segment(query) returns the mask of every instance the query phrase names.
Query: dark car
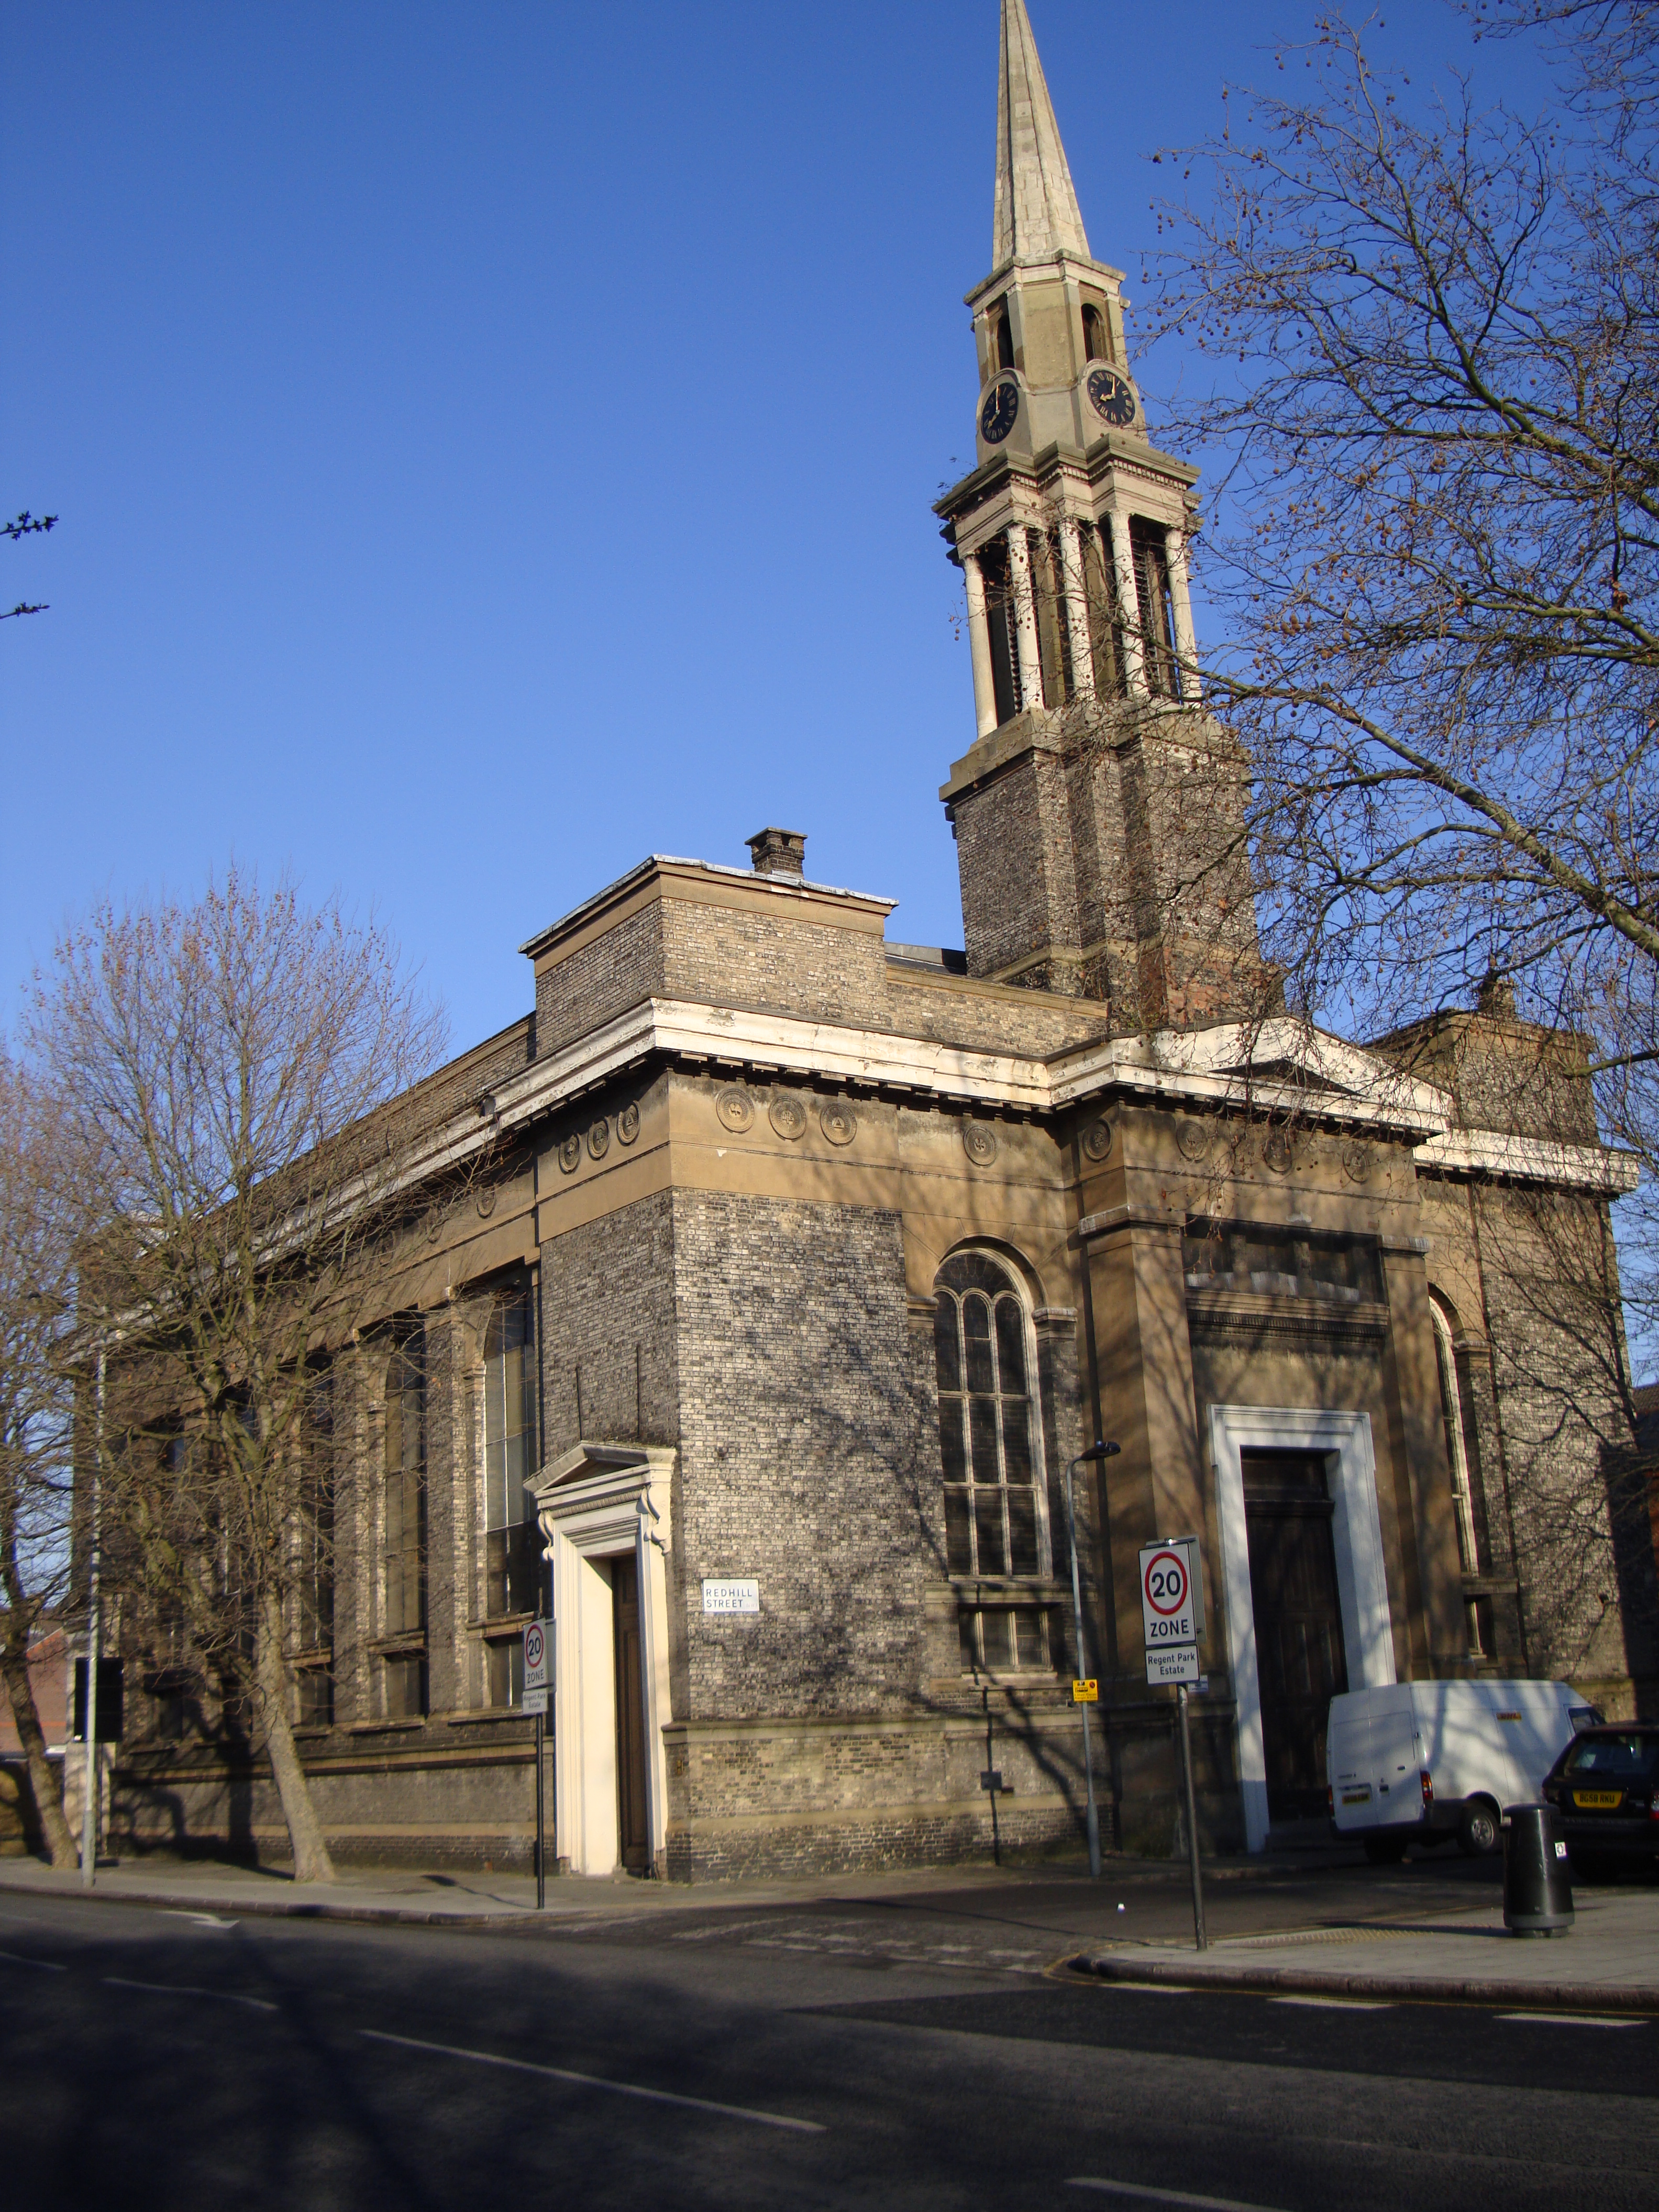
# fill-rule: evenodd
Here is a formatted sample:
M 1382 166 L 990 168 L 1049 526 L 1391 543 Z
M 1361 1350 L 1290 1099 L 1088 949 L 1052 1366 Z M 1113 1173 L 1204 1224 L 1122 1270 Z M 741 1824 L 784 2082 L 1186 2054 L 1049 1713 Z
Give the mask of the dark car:
M 1553 1808 L 1557 1834 L 1567 1843 L 1574 1874 L 1586 1880 L 1613 1870 L 1621 1862 L 1659 1859 L 1659 1726 L 1603 1724 L 1582 1730 L 1559 1755 L 1543 1785 L 1543 1797 Z

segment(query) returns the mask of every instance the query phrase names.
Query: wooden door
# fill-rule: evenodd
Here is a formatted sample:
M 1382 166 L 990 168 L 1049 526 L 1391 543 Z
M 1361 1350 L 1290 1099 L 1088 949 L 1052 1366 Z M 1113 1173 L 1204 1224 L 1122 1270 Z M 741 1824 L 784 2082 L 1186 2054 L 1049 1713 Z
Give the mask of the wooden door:
M 640 1609 L 636 1560 L 631 1557 L 618 1557 L 612 1564 L 618 1831 L 621 1863 L 631 1871 L 645 1871 L 649 1866 Z
M 1246 1450 L 1242 1454 L 1250 1573 L 1269 1814 L 1275 1821 L 1324 1816 L 1327 1812 L 1326 1735 L 1330 1698 L 1346 1690 L 1346 1659 L 1334 1557 L 1332 1507 L 1323 1454 Z

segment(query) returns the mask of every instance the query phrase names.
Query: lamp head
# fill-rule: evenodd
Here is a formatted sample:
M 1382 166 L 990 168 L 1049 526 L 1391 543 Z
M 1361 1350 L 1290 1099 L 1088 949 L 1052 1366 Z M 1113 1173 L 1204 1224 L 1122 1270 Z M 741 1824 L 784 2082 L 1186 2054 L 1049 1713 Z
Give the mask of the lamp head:
M 1101 1461 L 1120 1455 L 1121 1446 L 1115 1442 L 1097 1440 L 1095 1443 L 1079 1455 L 1080 1462 L 1090 1462 Z

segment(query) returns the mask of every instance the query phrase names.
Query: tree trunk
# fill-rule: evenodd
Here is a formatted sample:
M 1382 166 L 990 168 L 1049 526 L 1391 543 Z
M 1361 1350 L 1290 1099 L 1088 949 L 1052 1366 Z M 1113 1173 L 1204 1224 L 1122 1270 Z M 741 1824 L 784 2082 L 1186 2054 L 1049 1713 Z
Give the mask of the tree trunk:
M 260 1724 L 291 1843 L 295 1881 L 332 1881 L 335 1874 L 294 1739 L 289 1709 L 289 1684 L 283 1655 L 280 1600 L 269 1593 L 260 1602 L 256 1635 L 255 1680 Z
M 0 1667 L 26 1759 L 27 1778 L 39 1826 L 53 1868 L 73 1869 L 79 1864 L 79 1854 L 64 1816 L 60 1775 L 55 1775 L 49 1759 L 29 1676 L 26 1642 L 9 1638 L 0 1654 Z

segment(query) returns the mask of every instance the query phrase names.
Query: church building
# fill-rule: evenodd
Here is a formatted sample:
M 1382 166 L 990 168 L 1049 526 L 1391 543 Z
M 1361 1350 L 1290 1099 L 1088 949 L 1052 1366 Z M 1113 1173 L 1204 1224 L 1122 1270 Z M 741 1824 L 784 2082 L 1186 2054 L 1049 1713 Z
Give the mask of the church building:
M 438 1194 L 387 1272 L 380 1319 L 340 1346 L 332 1368 L 333 1565 L 302 1637 L 300 1740 L 326 1836 L 339 1857 L 522 1867 L 532 1837 L 532 1725 L 522 1714 L 522 1631 L 548 1614 L 556 1661 L 548 1771 L 557 1863 L 684 1880 L 988 1856 L 1081 1847 L 1085 1782 L 1075 1677 L 1094 1678 L 1094 1782 L 1108 1848 L 1167 1855 L 1182 1837 L 1172 1691 L 1147 1682 L 1136 1553 L 1155 1538 L 1197 1537 L 1206 1615 L 1192 1725 L 1205 1845 L 1243 1852 L 1326 1819 L 1323 1723 L 1334 1692 L 1418 1677 L 1565 1674 L 1610 1713 L 1629 1713 L 1656 1682 L 1651 1575 L 1622 1556 L 1603 1463 L 1616 1397 L 1564 1316 L 1563 1220 L 1605 1250 L 1625 1164 L 1600 1145 L 1577 1047 L 1519 1020 L 1502 994 L 1363 1048 L 1291 1018 L 1259 945 L 1242 823 L 1245 758 L 1203 707 L 1187 580 L 1197 472 L 1155 442 L 1125 339 L 1121 271 L 1092 254 L 1023 0 L 1002 0 L 992 268 L 968 296 L 977 374 L 975 465 L 937 507 L 968 607 L 963 749 L 939 790 L 960 856 L 962 948 L 893 942 L 890 899 L 815 882 L 799 831 L 762 829 L 745 866 L 653 855 L 527 937 L 534 1006 L 443 1072 L 453 1143 L 481 1164 L 459 1205 Z M 279 1856 L 284 1832 L 267 1772 L 217 1741 L 172 1677 L 134 1657 L 111 1815 L 117 1849 L 202 1839 Z M 1075 1471 L 1078 1649 L 1066 1470 L 1097 1437 L 1119 1449 Z

